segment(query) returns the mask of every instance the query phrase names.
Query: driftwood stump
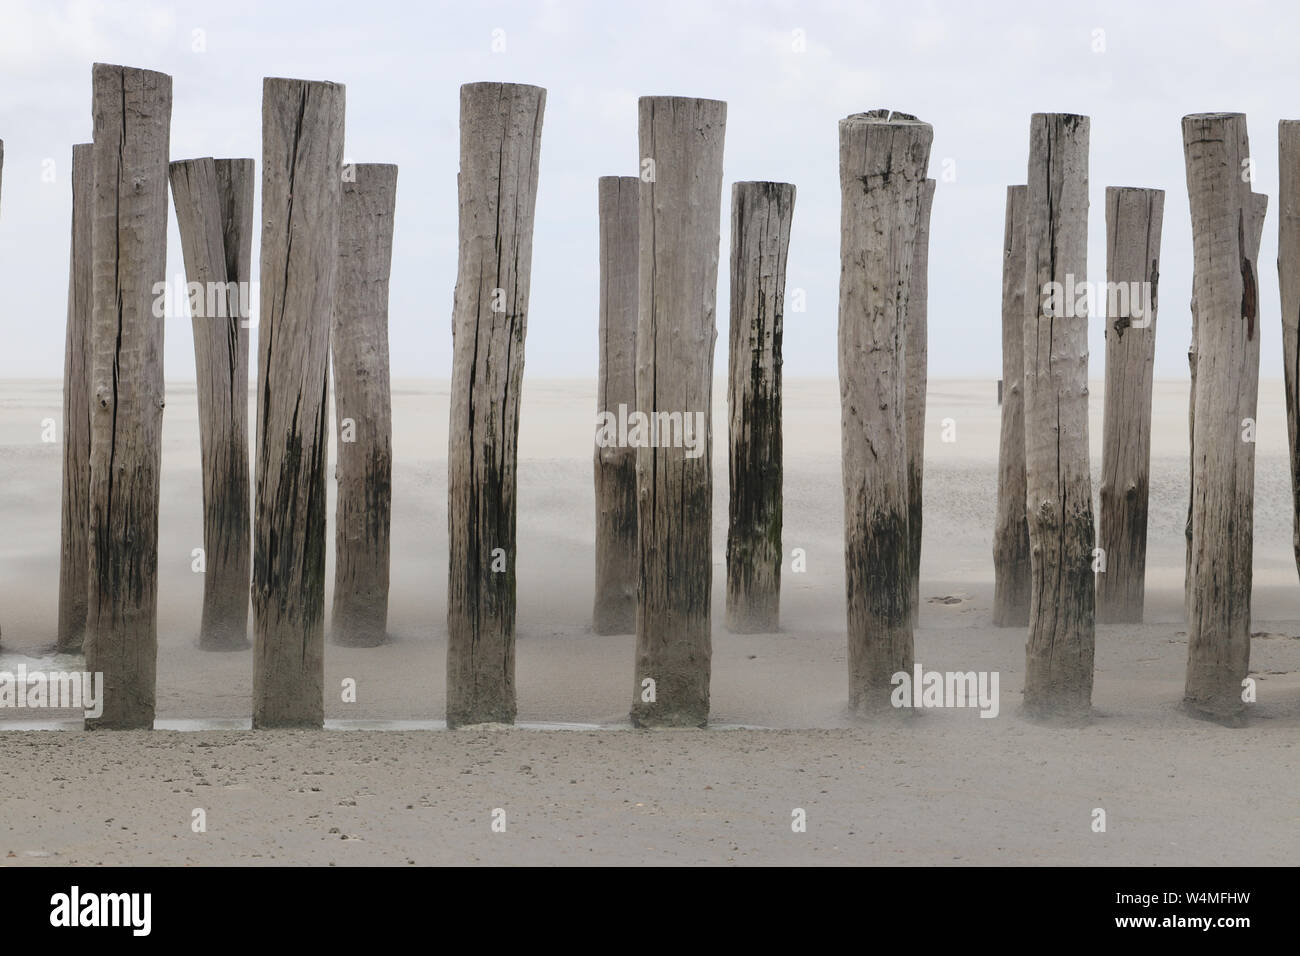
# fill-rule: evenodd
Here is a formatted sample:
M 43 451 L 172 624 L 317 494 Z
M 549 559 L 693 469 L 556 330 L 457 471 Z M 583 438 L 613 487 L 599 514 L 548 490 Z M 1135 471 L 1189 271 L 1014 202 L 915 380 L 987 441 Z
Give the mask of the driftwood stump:
M 637 448 L 639 585 L 633 703 L 629 717 L 635 726 L 703 726 L 709 715 L 711 663 L 712 505 L 712 443 L 711 398 L 726 103 L 717 100 L 643 96 L 639 102 L 639 147 L 644 180 L 640 188 L 637 356 L 637 408 L 658 423 L 656 436 Z
M 388 319 L 388 305 L 398 167 L 394 165 L 357 164 L 343 184 L 339 232 L 339 256 L 332 326 L 333 377 L 336 418 L 338 428 L 335 579 L 331 620 L 331 638 L 334 644 L 349 646 L 377 646 L 385 640 L 389 597 L 392 493 L 392 430 Z
M 87 615 L 89 548 L 91 417 L 90 383 L 92 374 L 92 269 L 91 224 L 94 190 L 94 157 L 91 143 L 73 146 L 72 177 L 72 216 L 63 395 L 63 450 L 61 548 L 57 648 L 61 652 L 80 652 L 83 646 Z
M 888 707 L 894 673 L 913 669 L 910 538 L 908 528 L 908 461 L 905 382 L 909 283 L 933 130 L 908 114 L 878 110 L 843 118 L 839 124 L 842 239 L 838 337 L 845 528 L 849 693 L 849 710 L 860 712 Z
M 782 512 L 782 341 L 786 265 L 796 189 L 791 183 L 738 182 L 732 188 L 729 353 L 729 520 L 727 544 L 726 627 L 736 633 L 763 633 L 779 631 Z
M 1150 441 L 1160 247 L 1164 190 L 1121 187 L 1106 188 L 1107 284 L 1105 302 L 1095 304 L 1105 310 L 1106 357 L 1099 545 L 1104 561 L 1096 577 L 1096 614 L 1099 623 L 1141 623 L 1143 617 L 1149 483 Z
M 1257 254 L 1267 202 L 1241 174 L 1250 157 L 1245 115 L 1237 113 L 1215 113 L 1184 116 L 1182 127 L 1193 235 L 1196 373 L 1193 421 L 1192 550 L 1189 572 L 1189 654 L 1183 706 L 1194 716 L 1234 725 L 1245 719 L 1241 685 L 1249 668 L 1253 529 L 1254 440 L 1253 425 L 1258 387 L 1259 337 Z
M 926 404 L 928 377 L 928 270 L 930 219 L 936 180 L 926 179 L 923 184 L 910 273 L 906 325 L 905 368 L 905 411 L 908 464 L 907 472 L 910 581 L 910 624 L 915 629 L 919 613 L 920 595 L 919 587 L 923 516 L 923 486 Z
M 251 516 L 248 429 L 249 331 L 248 324 L 255 161 L 202 158 L 171 163 L 170 176 L 187 275 L 191 288 L 190 304 L 195 352 L 203 490 L 205 578 L 199 646 L 209 650 L 237 650 L 250 646 L 247 638 L 251 558 Z
M 292 727 L 317 728 L 323 725 L 323 636 L 326 534 L 327 389 L 330 325 L 338 254 L 345 88 L 336 83 L 266 78 L 263 91 L 262 219 L 258 353 L 256 488 L 253 579 L 254 659 L 253 728 Z
M 636 411 L 636 354 L 639 178 L 610 176 L 598 180 L 598 201 L 600 258 L 598 424 L 593 460 L 596 518 L 593 629 L 597 634 L 622 634 L 635 632 L 637 592 L 637 545 L 636 448 L 610 439 L 609 430 L 618 428 L 623 415 Z
M 1080 721 L 1090 715 L 1095 643 L 1094 526 L 1088 444 L 1088 302 L 1077 290 L 1086 289 L 1089 118 L 1071 114 L 1036 114 L 1032 117 L 1027 199 L 1025 368 L 1024 385 L 1027 516 L 1031 546 L 1032 583 L 1024 701 L 1029 716 Z
M 491 722 L 512 723 L 515 716 L 516 474 L 519 409 L 529 295 L 533 229 L 545 89 L 520 84 L 478 83 L 462 85 L 460 107 L 459 254 L 453 313 L 453 357 L 448 464 L 449 579 L 446 717 L 449 727 Z
M 993 624 L 1000 627 L 1027 627 L 1029 620 L 1031 597 L 1031 556 L 1026 507 L 1025 432 L 1024 401 L 1026 293 L 1026 262 L 1027 186 L 1007 186 L 1002 283 L 1002 378 L 999 382 L 999 400 L 1001 407 L 997 511 L 993 550 L 995 581 Z
M 90 509 L 88 612 L 84 645 L 87 671 L 103 673 L 103 713 L 98 719 L 86 719 L 87 729 L 150 729 L 153 724 L 155 705 L 159 477 L 164 396 L 163 357 L 164 313 L 155 307 L 155 286 L 166 282 L 167 170 L 172 93 L 171 77 L 156 72 L 97 63 L 93 67 L 93 151 L 94 185 L 92 236 L 93 264 Z

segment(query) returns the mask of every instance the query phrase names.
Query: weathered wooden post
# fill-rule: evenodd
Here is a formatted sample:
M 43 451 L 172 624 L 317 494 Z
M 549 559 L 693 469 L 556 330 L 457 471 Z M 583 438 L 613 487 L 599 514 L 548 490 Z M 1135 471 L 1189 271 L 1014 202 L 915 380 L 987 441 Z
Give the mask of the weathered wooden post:
M 1100 492 L 1100 560 L 1096 581 L 1097 620 L 1102 623 L 1141 623 L 1143 616 L 1149 480 L 1150 439 L 1160 247 L 1164 190 L 1109 186 L 1106 191 L 1107 287 L 1104 304 L 1106 348 L 1102 478 Z
M 1087 234 L 1089 118 L 1072 114 L 1033 114 L 1027 190 L 1025 371 L 1024 386 L 1027 516 L 1031 546 L 1032 585 L 1024 696 L 1026 713 L 1035 717 L 1059 717 L 1071 721 L 1086 719 L 1090 713 L 1095 641 L 1094 529 L 1088 443 L 1088 359 Z
M 1259 340 L 1256 256 L 1267 198 L 1253 193 L 1249 177 L 1243 175 L 1250 161 L 1246 116 L 1237 112 L 1186 115 L 1182 123 L 1194 252 L 1196 375 L 1194 418 L 1191 587 L 1188 628 L 1189 653 L 1183 706 L 1194 716 L 1232 725 L 1245 719 L 1241 685 L 1249 667 L 1253 530 L 1254 418 L 1258 384 Z
M 1191 300 L 1192 326 L 1192 337 L 1188 352 L 1190 379 L 1188 420 L 1189 428 L 1189 490 L 1185 529 L 1186 554 L 1184 608 L 1186 620 L 1190 631 L 1192 619 L 1198 615 L 1197 602 L 1202 595 L 1196 580 L 1193 558 L 1193 518 L 1195 498 L 1196 464 L 1196 433 L 1195 424 L 1197 393 L 1197 367 L 1198 347 L 1197 343 L 1198 315 L 1195 292 L 1195 267 L 1193 277 L 1193 295 Z M 1247 239 L 1250 261 L 1257 264 L 1259 246 L 1262 239 L 1263 225 L 1267 210 L 1267 195 L 1252 193 L 1252 208 L 1255 214 L 1254 231 Z M 1257 392 L 1257 376 L 1255 382 L 1246 384 L 1250 390 L 1249 415 L 1253 423 Z
M 849 710 L 861 712 L 888 707 L 892 674 L 913 669 L 913 655 L 908 518 L 908 465 L 905 379 L 909 283 L 933 130 L 930 125 L 904 113 L 877 110 L 849 116 L 839 122 L 842 239 L 838 337 L 845 525 L 849 689 Z
M 256 491 L 252 596 L 254 628 L 253 728 L 322 726 L 326 509 L 327 389 L 330 327 L 337 265 L 346 88 L 337 83 L 267 77 L 263 90 L 262 222 L 259 293 Z
M 596 508 L 594 630 L 598 634 L 634 633 L 636 624 L 637 552 L 636 447 L 618 441 L 619 422 L 636 409 L 636 356 L 639 177 L 600 177 L 598 193 L 600 267 L 598 422 L 593 464 Z
M 388 303 L 398 166 L 383 164 L 355 164 L 343 181 L 339 233 L 339 256 L 332 328 L 333 380 L 339 441 L 337 458 L 336 559 L 331 624 L 332 642 L 344 646 L 377 646 L 385 640 L 389 596 L 392 474 L 391 390 L 388 333 Z
M 519 408 L 529 296 L 533 230 L 545 89 L 521 84 L 475 83 L 460 87 L 459 255 L 453 314 L 453 357 L 448 464 L 449 579 L 446 717 L 449 728 L 484 723 L 512 723 L 516 714 L 515 659 L 516 466 Z
M 789 183 L 737 182 L 732 189 L 731 232 L 729 358 L 729 525 L 727 543 L 726 627 L 735 633 L 765 633 L 779 630 L 782 512 L 782 341 L 786 265 L 796 188 Z
M 926 403 L 928 379 L 928 268 L 930 219 L 936 180 L 926 179 L 923 184 L 914 244 L 906 313 L 905 382 L 905 412 L 908 465 L 907 469 L 910 582 L 910 625 L 915 628 L 919 614 L 920 594 L 919 586 L 923 515 L 923 485 Z
M 172 162 L 170 176 L 188 282 L 196 365 L 204 518 L 204 596 L 199 645 L 207 650 L 234 650 L 249 647 L 247 638 L 251 557 L 248 415 L 250 276 L 255 161 L 206 158 Z
M 637 358 L 638 409 L 650 419 L 637 451 L 639 586 L 634 693 L 630 719 L 635 726 L 703 726 L 709 715 L 711 663 L 711 585 L 712 443 L 711 398 L 726 102 L 716 100 L 658 96 L 639 99 L 640 185 Z
M 87 729 L 152 729 L 155 707 L 159 476 L 164 395 L 163 360 L 164 309 L 155 307 L 155 286 L 166 283 L 167 169 L 172 98 L 172 78 L 159 72 L 96 63 L 92 69 L 93 95 L 92 352 L 88 607 L 84 645 L 87 672 L 103 674 L 103 715 L 85 720 Z
M 1031 559 L 1026 507 L 1025 432 L 1024 404 L 1026 289 L 1027 186 L 1014 185 L 1007 188 L 1002 279 L 1002 359 L 1003 379 L 998 383 L 1001 408 L 997 513 L 994 541 L 995 586 L 992 623 L 1000 627 L 1027 627 L 1031 600 Z
M 1300 120 L 1280 120 L 1279 125 L 1279 219 L 1278 268 L 1281 297 L 1282 349 L 1283 354 L 1293 511 L 1293 548 L 1296 565 L 1300 572 Z
M 72 204 L 70 258 L 63 394 L 63 450 L 61 548 L 57 648 L 61 653 L 82 651 L 87 617 L 89 554 L 89 507 L 91 431 L 91 368 L 92 276 L 91 225 L 94 190 L 94 161 L 92 144 L 74 145 L 72 153 Z

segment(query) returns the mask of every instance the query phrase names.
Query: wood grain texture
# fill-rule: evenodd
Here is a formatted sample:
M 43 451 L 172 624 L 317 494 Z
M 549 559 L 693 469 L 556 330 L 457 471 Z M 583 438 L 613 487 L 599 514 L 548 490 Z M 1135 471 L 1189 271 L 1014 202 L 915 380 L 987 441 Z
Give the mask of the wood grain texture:
M 453 359 L 448 464 L 449 583 L 446 718 L 450 727 L 492 722 L 512 723 L 515 717 L 516 477 L 520 390 L 523 370 L 540 143 L 546 92 L 537 86 L 478 82 L 460 87 L 459 253 L 453 312 Z
M 333 643 L 346 646 L 376 646 L 385 640 L 389 597 L 392 494 L 392 429 L 388 307 L 398 166 L 382 164 L 356 164 L 342 190 L 338 269 L 331 336 L 336 421 L 339 432 L 335 534 L 335 576 L 330 633 Z
M 1144 606 L 1153 374 L 1158 296 L 1159 262 L 1164 190 L 1109 186 L 1106 191 L 1107 277 L 1106 301 L 1094 303 L 1094 308 L 1105 311 L 1106 355 L 1100 517 L 1098 545 L 1105 554 L 1105 570 L 1096 575 L 1096 612 L 1099 623 L 1142 623 Z
M 1293 550 L 1298 572 L 1300 572 L 1300 120 L 1280 120 L 1278 129 L 1279 151 L 1279 210 L 1278 269 L 1281 303 L 1282 346 L 1293 509 Z
M 737 182 L 732 187 L 728 402 L 729 424 L 729 518 L 726 557 L 727 564 L 726 627 L 735 633 L 767 633 L 779 630 L 782 551 L 782 345 L 786 266 L 796 191 L 793 184 L 768 182 Z
M 908 463 L 905 380 L 909 284 L 933 131 L 930 125 L 906 114 L 877 109 L 840 120 L 841 252 L 838 341 L 845 532 L 849 697 L 849 710 L 859 712 L 889 707 L 892 674 L 913 668 L 910 541 L 908 526 Z
M 936 183 L 934 179 L 926 179 L 923 185 L 913 250 L 906 318 L 905 380 L 905 411 L 908 464 L 907 469 L 911 624 L 914 629 L 919 615 L 920 595 L 919 585 L 923 519 L 923 493 L 926 398 L 928 382 L 928 271 L 931 210 Z
M 63 653 L 80 652 L 83 646 L 87 615 L 89 556 L 90 479 L 92 342 L 91 335 L 93 290 L 91 234 L 94 190 L 93 144 L 74 145 L 72 153 L 72 215 L 63 394 L 63 448 L 61 542 L 57 649 Z
M 642 97 L 639 102 L 639 152 L 643 170 L 649 162 L 653 177 L 640 185 L 637 358 L 637 409 L 649 414 L 678 414 L 693 426 L 702 414 L 703 454 L 688 458 L 686 445 L 637 448 L 639 587 L 633 696 L 630 718 L 635 726 L 704 726 L 709 714 L 711 665 L 712 503 L 712 435 L 711 402 L 726 103 L 715 100 L 672 97 Z M 647 699 L 647 680 L 653 681 L 654 700 Z
M 1027 186 L 1016 185 L 1007 187 L 1002 276 L 1002 373 L 997 511 L 993 552 L 995 580 L 993 622 L 998 627 L 1028 627 L 1032 588 L 1031 556 L 1026 507 L 1024 388 L 1025 358 Z
M 1090 716 L 1095 652 L 1094 528 L 1088 442 L 1088 311 L 1069 290 L 1086 288 L 1089 118 L 1073 114 L 1034 114 L 1031 125 L 1027 199 L 1025 364 L 1024 385 L 1027 516 L 1031 546 L 1031 599 L 1024 699 L 1026 713 L 1033 717 L 1080 721 Z M 1053 283 L 1063 294 L 1052 301 Z
M 636 411 L 636 338 L 637 333 L 639 177 L 607 176 L 598 181 L 599 249 L 599 369 L 597 410 L 599 435 L 601 419 L 618 421 L 620 406 L 625 406 L 628 413 Z M 636 450 L 633 446 L 597 442 L 593 457 L 596 522 L 595 545 L 595 593 L 593 605 L 593 630 L 600 635 L 635 633 L 638 574 L 637 543 Z
M 254 632 L 253 728 L 295 727 L 318 728 L 323 724 L 323 667 L 328 427 L 327 382 L 330 328 L 338 254 L 345 102 L 345 87 L 336 83 L 270 78 L 264 80 L 262 114 L 262 221 L 259 295 L 256 484 L 252 597 Z
M 98 719 L 86 719 L 86 729 L 151 729 L 155 708 L 159 480 L 164 399 L 163 352 L 164 314 L 155 307 L 155 286 L 166 282 L 167 172 L 172 94 L 172 78 L 156 72 L 97 63 L 92 67 L 94 188 L 92 234 L 92 323 L 90 534 L 88 608 L 85 642 L 86 671 L 103 674 L 103 713 Z
M 1192 552 L 1189 570 L 1188 662 L 1183 707 L 1194 716 L 1231 725 L 1242 723 L 1245 713 L 1241 684 L 1249 668 L 1253 530 L 1254 442 L 1243 440 L 1244 419 L 1254 419 L 1258 387 L 1259 335 L 1257 254 L 1268 199 L 1252 190 L 1242 171 L 1250 156 L 1245 115 L 1237 112 L 1186 115 L 1182 123 L 1189 201 L 1193 230 L 1196 368 L 1192 463 Z
M 190 305 L 195 355 L 203 494 L 204 599 L 199 639 L 201 649 L 236 650 L 248 647 L 248 617 L 251 562 L 251 514 L 248 425 L 249 330 L 244 298 L 249 286 L 253 208 L 253 160 L 216 160 L 208 158 L 171 162 L 169 171 L 188 281 L 191 285 Z

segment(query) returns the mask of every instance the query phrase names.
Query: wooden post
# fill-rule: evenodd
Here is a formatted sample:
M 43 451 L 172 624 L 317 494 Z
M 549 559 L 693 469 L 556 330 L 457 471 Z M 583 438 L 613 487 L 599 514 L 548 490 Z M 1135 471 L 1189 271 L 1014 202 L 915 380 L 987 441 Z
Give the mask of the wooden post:
M 716 100 L 670 97 L 642 97 L 639 102 L 639 151 L 643 181 L 640 187 L 637 358 L 637 406 L 650 420 L 637 452 L 639 591 L 633 706 L 629 717 L 635 726 L 704 726 L 709 714 L 711 664 L 712 504 L 712 447 L 711 396 L 726 103 Z
M 449 727 L 487 723 L 512 723 L 515 717 L 516 471 L 519 408 L 529 296 L 533 230 L 545 89 L 520 84 L 474 83 L 460 87 L 459 257 L 453 314 L 453 357 L 448 464 L 449 579 L 446 716 Z
M 1278 267 L 1281 301 L 1282 345 L 1289 445 L 1293 514 L 1293 549 L 1297 570 L 1300 571 L 1300 120 L 1281 120 L 1279 124 L 1279 220 Z
M 248 425 L 247 416 L 249 363 L 248 296 L 253 214 L 254 161 L 204 158 L 170 163 L 170 178 L 188 280 L 196 364 L 200 443 L 203 476 L 204 550 L 204 597 L 199 646 L 208 650 L 235 650 L 249 647 L 247 636 L 251 554 Z
M 92 351 L 90 505 L 88 610 L 84 645 L 87 672 L 103 674 L 103 715 L 85 720 L 87 729 L 152 729 L 155 707 L 159 476 L 164 395 L 163 360 L 164 309 L 155 306 L 155 285 L 166 283 L 167 171 L 172 94 L 172 78 L 162 73 L 97 63 L 92 67 L 93 95 Z
M 729 526 L 727 542 L 726 627 L 738 633 L 767 633 L 779 630 L 782 514 L 782 343 L 786 264 L 796 189 L 789 183 L 737 182 L 732 188 L 729 350 Z
M 325 573 L 327 422 L 327 382 L 330 328 L 338 254 L 345 102 L 345 87 L 336 83 L 269 78 L 264 80 L 262 115 L 262 216 L 258 358 L 256 492 L 252 597 L 254 628 L 253 728 L 320 727 L 323 723 L 323 632 Z
M 57 650 L 65 653 L 82 651 L 87 617 L 89 554 L 89 504 L 91 425 L 91 363 L 92 279 L 91 226 L 94 185 L 94 161 L 92 144 L 74 145 L 72 155 L 72 206 L 69 281 L 63 395 L 63 455 L 61 546 Z
M 849 694 L 849 710 L 860 712 L 888 707 L 894 673 L 913 669 L 910 539 L 908 528 L 908 464 L 905 379 L 909 283 L 933 130 L 909 114 L 878 110 L 849 116 L 839 122 L 842 241 L 838 331 L 846 558 Z
M 1257 275 L 1256 261 L 1267 198 L 1252 193 L 1246 170 L 1250 156 L 1245 115 L 1237 112 L 1186 115 L 1182 123 L 1195 261 L 1193 288 L 1196 304 L 1196 387 L 1194 413 L 1192 551 L 1188 665 L 1183 706 L 1194 716 L 1231 725 L 1242 723 L 1245 713 L 1241 684 L 1249 667 L 1253 531 L 1254 421 L 1259 357 Z
M 1071 722 L 1086 719 L 1090 713 L 1094 666 L 1095 616 L 1093 553 L 1095 540 L 1088 444 L 1088 380 L 1087 229 L 1089 118 L 1071 114 L 1034 114 L 1032 119 L 1027 199 L 1025 368 L 1024 385 L 1027 516 L 1031 546 L 1031 599 L 1024 696 L 1026 713 L 1034 717 L 1059 717 Z
M 994 564 L 995 582 L 993 624 L 1000 627 L 1026 627 L 1029 623 L 1031 596 L 1031 559 L 1026 507 L 1025 427 L 1024 409 L 1026 277 L 1027 186 L 1007 186 L 1002 283 L 1002 357 L 1003 379 L 998 382 L 1001 408 L 997 518 L 994 539 Z
M 923 517 L 922 513 L 926 401 L 928 378 L 928 266 L 930 219 L 936 180 L 927 179 L 923 182 L 908 288 L 908 302 L 906 315 L 905 380 L 905 411 L 908 464 L 907 471 L 910 580 L 910 626 L 915 629 L 919 613 L 920 595 L 919 584 Z
M 1121 187 L 1106 188 L 1107 282 L 1105 301 L 1095 304 L 1105 311 L 1106 359 L 1099 545 L 1104 559 L 1096 576 L 1097 620 L 1102 623 L 1141 623 L 1143 618 L 1153 374 L 1160 249 L 1164 190 Z
M 389 595 L 392 476 L 392 434 L 388 320 L 388 303 L 398 166 L 382 164 L 356 164 L 342 184 L 339 254 L 332 328 L 333 372 L 336 418 L 338 430 L 335 581 L 331 620 L 332 643 L 348 646 L 376 646 L 385 641 Z
M 600 177 L 598 187 L 600 274 L 598 425 L 593 460 L 596 509 L 594 631 L 599 634 L 624 634 L 636 631 L 637 549 L 636 448 L 616 439 L 621 410 L 628 415 L 636 410 L 636 355 L 639 177 Z

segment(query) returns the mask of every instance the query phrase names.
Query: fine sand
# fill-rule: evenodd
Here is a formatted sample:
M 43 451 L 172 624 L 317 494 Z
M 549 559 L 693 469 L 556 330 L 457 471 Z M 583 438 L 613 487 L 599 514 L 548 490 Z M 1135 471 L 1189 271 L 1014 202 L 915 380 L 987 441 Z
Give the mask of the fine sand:
M 727 495 L 725 386 L 715 385 L 713 731 L 625 730 L 633 689 L 633 637 L 592 635 L 594 381 L 526 380 L 521 414 L 518 510 L 518 720 L 605 728 L 301 733 L 157 730 L 151 733 L 0 731 L 0 863 L 885 863 L 1294 864 L 1300 849 L 1300 585 L 1293 557 L 1284 409 L 1280 382 L 1260 383 L 1251 673 L 1260 688 L 1249 726 L 1232 730 L 1191 720 L 1179 711 L 1187 646 L 1181 611 L 1187 490 L 1187 384 L 1156 383 L 1145 625 L 1098 627 L 1093 723 L 1082 729 L 1044 728 L 1019 716 L 1026 631 L 990 626 L 998 421 L 995 382 L 934 381 L 929 390 L 921 606 L 915 653 L 926 669 L 999 672 L 1000 712 L 993 720 L 956 708 L 862 725 L 846 717 L 845 619 L 838 389 L 833 379 L 786 382 L 784 550 L 805 549 L 807 573 L 783 572 L 782 633 L 738 636 L 723 629 Z M 432 725 L 444 716 L 447 382 L 394 382 L 394 513 L 390 642 L 375 649 L 327 648 L 325 712 L 332 726 Z M 158 718 L 163 728 L 203 720 L 246 721 L 251 711 L 251 652 L 205 653 L 196 648 L 203 579 L 190 571 L 191 551 L 202 544 L 198 432 L 193 383 L 170 383 L 164 424 L 160 551 Z M 61 420 L 59 382 L 0 381 L 0 671 L 49 664 L 57 614 L 61 445 L 41 442 L 43 419 Z M 0 728 L 69 718 L 71 713 L 0 710 Z M 1096 495 L 1101 441 L 1101 383 L 1094 381 L 1091 432 Z M 345 678 L 356 679 L 357 702 L 344 703 L 339 690 Z M 794 809 L 806 810 L 807 833 L 791 832 Z M 191 832 L 194 809 L 206 811 L 207 833 Z M 1106 833 L 1092 832 L 1095 807 L 1106 810 Z M 955 442 L 942 442 L 944 418 L 955 423 Z M 495 809 L 504 810 L 506 832 L 492 832 Z

